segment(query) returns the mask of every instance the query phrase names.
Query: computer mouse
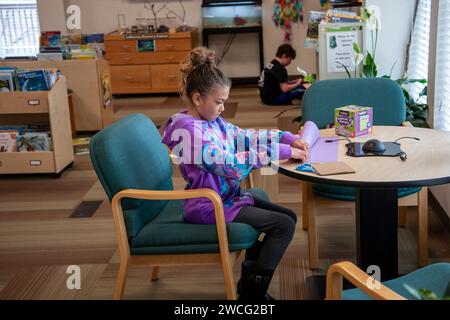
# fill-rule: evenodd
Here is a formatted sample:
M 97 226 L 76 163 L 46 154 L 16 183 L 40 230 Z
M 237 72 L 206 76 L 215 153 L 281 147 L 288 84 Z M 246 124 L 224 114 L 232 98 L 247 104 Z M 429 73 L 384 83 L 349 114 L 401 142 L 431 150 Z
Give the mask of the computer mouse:
M 376 139 L 372 139 L 367 141 L 366 141 L 363 146 L 362 149 L 365 153 L 380 153 L 385 151 L 386 149 L 385 145 L 380 140 Z

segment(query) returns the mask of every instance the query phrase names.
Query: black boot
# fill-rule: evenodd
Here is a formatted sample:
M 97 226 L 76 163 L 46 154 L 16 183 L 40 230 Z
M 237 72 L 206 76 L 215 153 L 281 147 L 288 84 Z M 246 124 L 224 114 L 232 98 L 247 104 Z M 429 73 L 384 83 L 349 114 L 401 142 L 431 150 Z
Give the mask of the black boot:
M 245 259 L 246 261 L 251 260 L 257 260 L 258 258 L 263 245 L 263 242 L 258 240 L 252 247 L 246 250 L 245 255 Z
M 276 300 L 268 294 L 267 295 L 267 291 L 273 276 L 274 270 L 258 270 L 253 267 L 254 261 L 244 261 L 242 264 L 241 274 L 241 278 L 238 283 L 239 300 L 244 301 L 259 301 Z

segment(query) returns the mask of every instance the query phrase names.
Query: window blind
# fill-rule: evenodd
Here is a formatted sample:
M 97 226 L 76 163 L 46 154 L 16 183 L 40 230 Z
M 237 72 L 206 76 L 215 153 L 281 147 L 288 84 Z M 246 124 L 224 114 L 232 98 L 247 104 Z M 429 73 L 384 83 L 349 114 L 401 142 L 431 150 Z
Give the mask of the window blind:
M 411 40 L 410 54 L 408 66 L 408 79 L 428 79 L 429 37 L 430 30 L 431 8 L 431 0 L 417 0 L 418 2 Z M 414 83 L 416 84 L 411 84 L 409 90 L 413 98 L 417 99 L 424 86 L 423 84 Z
M 0 57 L 23 56 L 35 56 L 39 50 L 39 37 L 40 33 L 37 6 L 37 0 L 0 0 Z
M 435 128 L 441 130 L 450 131 L 450 0 L 440 0 L 439 3 L 437 27 L 436 59 L 435 97 L 434 110 Z

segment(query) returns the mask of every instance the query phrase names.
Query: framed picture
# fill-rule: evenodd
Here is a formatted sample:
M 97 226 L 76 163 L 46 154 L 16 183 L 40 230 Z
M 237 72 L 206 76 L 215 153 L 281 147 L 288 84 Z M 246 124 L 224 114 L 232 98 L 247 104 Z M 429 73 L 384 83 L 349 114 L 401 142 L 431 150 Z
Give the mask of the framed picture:
M 151 52 L 155 51 L 155 40 L 153 39 L 149 40 L 138 40 L 138 52 L 146 52 L 151 51 Z

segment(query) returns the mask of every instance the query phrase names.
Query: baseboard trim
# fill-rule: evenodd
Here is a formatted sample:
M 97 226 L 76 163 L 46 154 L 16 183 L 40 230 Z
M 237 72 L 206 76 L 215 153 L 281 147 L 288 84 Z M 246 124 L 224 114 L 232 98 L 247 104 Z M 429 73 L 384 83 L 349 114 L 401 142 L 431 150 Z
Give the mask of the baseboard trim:
M 429 206 L 432 206 L 435 210 L 439 219 L 449 233 L 450 231 L 450 218 L 447 214 L 431 191 L 429 191 L 428 194 L 428 198 Z

